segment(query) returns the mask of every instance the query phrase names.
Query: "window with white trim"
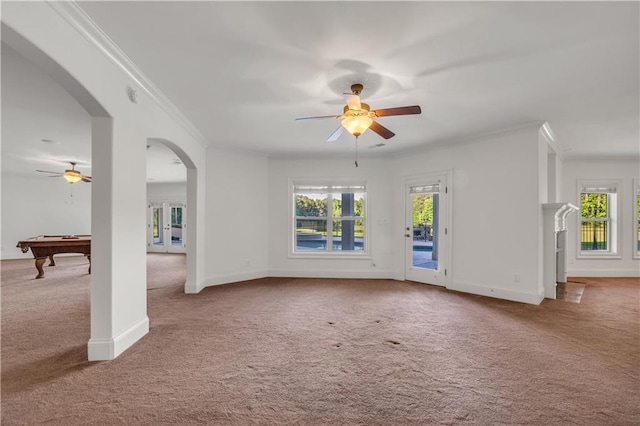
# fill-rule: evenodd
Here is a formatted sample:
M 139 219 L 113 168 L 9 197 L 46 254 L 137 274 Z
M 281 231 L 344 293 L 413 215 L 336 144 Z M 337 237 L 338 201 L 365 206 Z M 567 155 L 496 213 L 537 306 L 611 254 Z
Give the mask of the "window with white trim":
M 615 181 L 587 182 L 579 182 L 580 213 L 579 242 L 580 254 L 586 256 L 603 256 L 616 255 L 618 251 L 618 224 L 619 220 L 618 211 L 618 202 L 619 182 Z
M 293 183 L 293 204 L 294 224 L 293 253 L 316 254 L 332 253 L 337 254 L 366 254 L 366 229 L 365 222 L 366 200 L 366 186 L 362 184 L 339 184 L 331 185 Z
M 634 247 L 633 251 L 634 255 L 634 258 L 640 258 L 640 179 L 636 179 L 634 182 L 635 193 L 633 206 L 634 208 L 634 235 L 632 239 L 634 242 Z

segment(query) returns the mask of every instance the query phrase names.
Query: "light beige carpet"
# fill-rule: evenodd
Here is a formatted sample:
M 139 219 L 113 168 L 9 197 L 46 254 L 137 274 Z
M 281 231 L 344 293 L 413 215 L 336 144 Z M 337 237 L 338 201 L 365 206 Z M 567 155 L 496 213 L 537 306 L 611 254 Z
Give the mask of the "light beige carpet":
M 148 309 L 151 332 L 113 362 L 87 363 L 86 345 L 89 338 L 89 279 L 84 258 L 60 258 L 56 267 L 46 269 L 46 279 L 35 280 L 33 261 L 2 261 L 2 425 L 58 424 L 63 425 L 88 424 L 341 425 L 518 424 L 537 425 L 636 425 L 640 423 L 639 336 L 640 279 L 580 279 L 587 284 L 580 304 L 545 300 L 539 307 L 457 293 L 425 285 L 387 280 L 347 280 L 272 278 L 204 289 L 199 295 L 183 295 L 184 255 L 149 255 Z

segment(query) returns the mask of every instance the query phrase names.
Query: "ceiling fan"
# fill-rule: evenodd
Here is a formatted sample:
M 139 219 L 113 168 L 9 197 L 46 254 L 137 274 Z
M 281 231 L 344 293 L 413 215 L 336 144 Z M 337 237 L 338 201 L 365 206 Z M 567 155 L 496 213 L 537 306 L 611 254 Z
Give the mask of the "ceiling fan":
M 76 183 L 80 181 L 91 183 L 93 178 L 90 176 L 82 175 L 79 171 L 75 170 L 76 162 L 68 162 L 72 165 L 72 169 L 68 169 L 63 172 L 58 172 L 39 170 L 35 170 L 38 172 L 52 174 L 48 177 L 63 177 L 68 183 L 72 184 Z
M 333 142 L 339 138 L 345 129 L 357 138 L 368 129 L 370 129 L 387 140 L 396 134 L 373 120 L 373 118 L 402 115 L 417 114 L 421 114 L 421 109 L 419 105 L 381 109 L 371 111 L 369 105 L 360 101 L 360 94 L 364 88 L 362 84 L 357 83 L 350 86 L 352 93 L 345 93 L 347 105 L 345 105 L 342 115 L 333 115 L 297 118 L 296 120 L 301 120 L 331 118 L 336 118 L 341 119 L 341 126 L 332 133 L 327 140 L 327 142 Z

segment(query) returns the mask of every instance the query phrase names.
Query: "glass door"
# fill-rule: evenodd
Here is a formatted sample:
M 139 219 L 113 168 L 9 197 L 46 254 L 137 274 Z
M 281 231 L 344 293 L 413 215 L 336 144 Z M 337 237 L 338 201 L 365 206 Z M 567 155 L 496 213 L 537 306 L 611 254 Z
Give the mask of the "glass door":
M 166 252 L 165 243 L 165 233 L 164 210 L 164 205 L 160 203 L 158 204 L 153 204 L 149 205 L 148 236 L 148 252 Z
M 163 252 L 182 253 L 186 252 L 186 245 L 185 241 L 186 233 L 186 207 L 184 203 L 168 203 L 151 203 L 149 206 L 148 231 L 148 252 Z
M 170 212 L 170 225 L 169 240 L 167 246 L 167 252 L 175 252 L 184 253 L 186 250 L 185 240 L 186 232 L 184 219 L 186 219 L 186 208 L 184 204 L 178 203 L 172 203 L 167 206 Z
M 406 218 L 405 222 L 406 258 L 406 271 L 405 276 L 407 280 L 438 285 L 446 285 L 447 264 L 446 253 L 448 236 L 446 200 L 448 193 L 445 176 L 441 176 L 435 179 L 407 182 L 406 187 Z

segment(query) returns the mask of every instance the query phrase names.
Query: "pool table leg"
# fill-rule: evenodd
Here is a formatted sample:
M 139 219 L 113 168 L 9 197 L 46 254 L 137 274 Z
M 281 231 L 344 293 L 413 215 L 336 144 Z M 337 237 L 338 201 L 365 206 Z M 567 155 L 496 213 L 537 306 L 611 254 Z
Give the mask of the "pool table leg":
M 88 273 L 91 274 L 91 255 L 86 255 L 87 258 L 89 262 L 89 268 Z
M 39 279 L 40 279 L 44 277 L 44 273 L 43 266 L 47 258 L 48 257 L 40 257 L 35 259 L 35 265 L 38 271 L 38 275 L 34 278 Z
M 50 261 L 48 266 L 55 266 L 54 255 L 50 255 L 49 258 Z

